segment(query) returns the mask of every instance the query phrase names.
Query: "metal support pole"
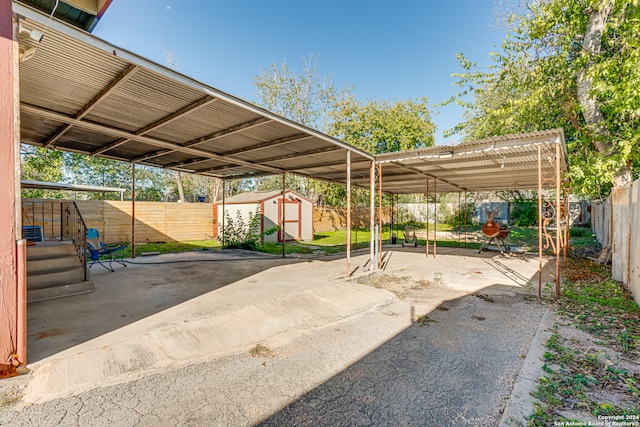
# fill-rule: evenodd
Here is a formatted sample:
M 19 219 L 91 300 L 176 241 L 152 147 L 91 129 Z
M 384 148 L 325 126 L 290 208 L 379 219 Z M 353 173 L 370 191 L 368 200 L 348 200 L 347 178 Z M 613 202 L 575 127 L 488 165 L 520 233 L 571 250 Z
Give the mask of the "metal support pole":
M 626 281 L 627 279 L 626 288 L 626 296 L 627 300 L 630 297 L 632 281 L 631 272 L 632 261 L 631 252 L 632 234 L 633 228 L 632 223 L 633 201 L 633 193 L 634 185 L 630 184 L 628 188 L 628 203 L 630 215 L 628 223 L 627 242 L 627 262 Z
M 282 175 L 282 222 L 281 226 L 282 234 L 281 232 L 282 240 L 282 258 L 286 257 L 285 256 L 286 234 L 286 221 L 285 217 L 286 207 L 286 175 L 284 172 Z
M 460 249 L 461 245 L 461 214 L 462 216 L 461 209 L 461 193 L 462 192 L 458 191 L 458 246 Z
M 223 179 L 222 182 L 222 214 L 221 212 L 222 218 L 222 246 L 224 249 L 225 245 L 225 239 L 226 235 L 225 224 L 225 207 L 226 185 L 226 179 Z
M 352 231 L 351 216 L 351 205 L 352 201 L 351 198 L 351 151 L 347 150 L 346 190 L 347 194 L 347 211 L 346 220 L 347 224 L 346 247 L 346 277 L 350 277 L 351 273 L 351 267 L 350 269 L 351 259 L 351 235 Z
M 425 248 L 426 246 L 425 253 L 427 257 L 429 254 L 429 179 L 427 179 L 426 184 L 426 196 L 425 215 L 426 237 L 426 243 Z
M 542 197 L 542 175 L 541 152 L 541 147 L 539 144 L 537 147 L 538 165 L 538 233 L 538 244 L 539 248 L 538 252 L 539 264 L 538 273 L 539 279 L 538 294 L 538 298 L 541 298 L 542 282 L 542 240 L 543 226 Z
M 556 185 L 556 220 L 557 224 L 556 237 L 556 260 L 555 283 L 555 295 L 557 301 L 560 296 L 560 264 L 561 254 L 562 224 L 563 220 L 561 210 L 561 184 L 560 155 L 560 147 L 559 143 L 556 143 L 555 148 L 555 156 L 556 166 L 555 170 L 556 176 L 555 175 Z
M 132 258 L 136 258 L 135 247 L 135 208 L 136 192 L 136 188 L 135 161 L 132 165 L 132 211 L 131 238 L 132 254 Z
M 382 195 L 382 163 L 378 167 L 378 174 L 379 172 L 378 181 L 379 182 L 378 189 L 378 200 L 379 204 L 378 208 L 379 238 L 378 248 L 379 268 L 382 268 L 382 252 L 383 230 L 382 226 L 383 224 Z
M 434 245 L 433 250 L 434 258 L 436 258 L 437 252 L 436 254 L 437 248 L 437 212 L 438 208 L 437 205 L 438 201 L 437 192 L 437 182 L 435 178 L 434 179 Z
M 370 170 L 370 264 L 371 262 L 370 269 L 375 269 L 376 262 L 375 257 L 375 249 L 374 251 L 375 239 L 376 238 L 374 229 L 375 223 L 375 161 L 371 161 Z
M 391 195 L 391 221 L 390 230 L 389 243 L 391 244 L 393 243 L 394 227 L 394 204 L 395 200 L 393 192 Z
M 464 194 L 464 245 L 466 249 L 467 247 L 467 213 L 468 209 L 467 200 L 467 193 L 465 189 Z

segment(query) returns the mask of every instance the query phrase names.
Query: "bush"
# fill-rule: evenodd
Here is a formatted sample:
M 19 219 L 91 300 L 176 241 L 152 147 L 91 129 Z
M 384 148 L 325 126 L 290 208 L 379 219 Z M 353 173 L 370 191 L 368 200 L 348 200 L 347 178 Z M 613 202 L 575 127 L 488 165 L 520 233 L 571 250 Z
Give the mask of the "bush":
M 451 225 L 453 229 L 457 229 L 459 223 L 462 228 L 464 223 L 465 217 L 465 207 L 461 206 L 454 208 L 451 210 L 444 206 L 439 210 L 439 220 L 441 223 Z M 468 225 L 473 223 L 473 215 L 475 208 L 474 204 L 471 203 L 466 206 L 467 213 L 466 220 Z
M 524 227 L 536 225 L 538 221 L 537 214 L 537 206 L 535 202 L 513 202 L 512 207 L 511 214 L 510 214 L 512 225 Z
M 260 221 L 261 217 L 259 211 L 250 214 L 246 224 L 240 211 L 237 211 L 235 220 L 231 218 L 227 210 L 225 213 L 225 224 L 223 232 L 223 248 L 231 248 L 252 250 L 254 251 L 258 249 L 260 242 Z
M 589 228 L 583 227 L 579 227 L 575 226 L 570 228 L 570 235 L 573 237 L 582 237 L 587 236 L 592 234 L 591 230 Z

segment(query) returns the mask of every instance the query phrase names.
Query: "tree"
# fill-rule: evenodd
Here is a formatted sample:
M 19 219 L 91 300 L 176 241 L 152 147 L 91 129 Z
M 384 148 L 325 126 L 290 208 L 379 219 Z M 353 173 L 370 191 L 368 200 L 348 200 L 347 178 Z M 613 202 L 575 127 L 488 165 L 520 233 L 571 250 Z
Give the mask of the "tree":
M 259 105 L 275 113 L 309 127 L 325 132 L 329 125 L 330 113 L 338 102 L 345 98 L 349 93 L 350 89 L 346 87 L 337 90 L 333 83 L 332 76 L 319 76 L 317 69 L 318 58 L 311 54 L 308 59 L 304 57 L 302 70 L 299 72 L 289 67 L 285 60 L 281 65 L 273 64 L 267 69 L 262 70 L 253 80 L 256 87 Z M 346 199 L 345 192 L 342 186 L 297 176 L 286 176 L 286 186 L 312 200 L 318 205 L 324 205 L 328 202 L 342 204 Z M 254 189 L 260 191 L 277 190 L 282 188 L 281 176 L 267 176 L 253 179 L 251 183 Z
M 95 186 L 123 188 L 127 189 L 131 188 L 131 164 L 114 160 L 72 153 L 64 153 L 65 163 L 64 168 L 73 183 Z M 89 198 L 112 199 L 119 198 L 119 194 L 111 193 L 89 193 Z
M 326 131 L 329 112 L 333 110 L 335 104 L 349 94 L 351 88 L 345 87 L 337 90 L 333 83 L 332 75 L 319 76 L 317 69 L 318 58 L 311 54 L 308 59 L 303 57 L 303 66 L 300 73 L 288 66 L 286 60 L 279 66 L 274 63 L 267 69 L 263 69 L 253 80 L 259 101 L 259 105 L 273 112 L 303 125 L 322 131 Z
M 176 56 L 173 51 L 163 49 L 163 57 L 167 66 L 173 70 L 178 71 L 179 67 Z M 179 196 L 179 201 L 183 203 L 185 202 L 185 197 L 182 176 L 180 171 L 173 171 Z
M 63 152 L 56 150 L 52 150 L 47 148 L 21 144 L 21 178 L 25 180 L 29 180 L 49 182 L 61 182 L 63 175 Z M 22 192 L 22 198 L 63 198 L 63 193 L 59 191 L 55 191 L 36 189 L 24 189 Z
M 350 97 L 338 103 L 336 109 L 331 112 L 332 121 L 329 130 L 330 134 L 372 154 L 378 154 L 420 148 L 435 145 L 435 126 L 432 121 L 426 98 L 412 100 L 391 102 L 383 101 L 369 101 L 365 104 L 360 104 L 354 98 Z
M 550 0 L 531 2 L 524 13 L 512 14 L 508 22 L 511 28 L 503 43 L 503 53 L 492 55 L 493 63 L 488 71 L 483 71 L 460 55 L 463 72 L 456 75 L 462 91 L 454 100 L 467 108 L 465 120 L 451 132 L 460 132 L 468 138 L 477 139 L 498 134 L 539 130 L 560 127 L 564 129 L 571 160 L 569 174 L 572 193 L 604 198 L 613 187 L 629 185 L 633 164 L 639 162 L 640 120 L 640 93 L 636 90 L 640 83 L 640 37 L 640 0 Z

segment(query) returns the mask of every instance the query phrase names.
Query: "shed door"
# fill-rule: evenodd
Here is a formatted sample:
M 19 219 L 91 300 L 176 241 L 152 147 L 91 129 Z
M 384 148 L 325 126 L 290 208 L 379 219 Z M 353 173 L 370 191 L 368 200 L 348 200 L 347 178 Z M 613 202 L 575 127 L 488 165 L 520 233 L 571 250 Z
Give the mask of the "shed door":
M 302 213 L 301 215 L 302 207 L 301 201 L 295 200 L 287 200 L 285 204 L 285 225 L 284 225 L 286 241 L 299 240 L 301 237 L 302 224 L 301 223 Z M 278 220 L 278 225 L 282 224 L 282 205 L 283 207 L 282 199 L 278 199 L 278 211 L 279 215 Z M 279 231 L 278 236 L 278 241 L 281 242 L 283 241 L 282 231 Z

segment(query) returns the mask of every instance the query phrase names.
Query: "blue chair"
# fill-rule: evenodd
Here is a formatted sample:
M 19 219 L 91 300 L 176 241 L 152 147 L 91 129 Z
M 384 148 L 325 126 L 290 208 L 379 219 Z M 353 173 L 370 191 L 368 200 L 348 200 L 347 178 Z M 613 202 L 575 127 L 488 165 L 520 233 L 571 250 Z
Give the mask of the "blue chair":
M 112 262 L 116 262 L 126 267 L 126 263 L 124 261 L 124 255 L 123 251 L 127 246 L 118 245 L 114 246 L 105 244 L 101 241 L 98 230 L 94 228 L 87 228 L 87 244 L 89 252 L 89 258 L 91 262 L 89 265 L 89 269 L 96 263 L 113 272 Z

